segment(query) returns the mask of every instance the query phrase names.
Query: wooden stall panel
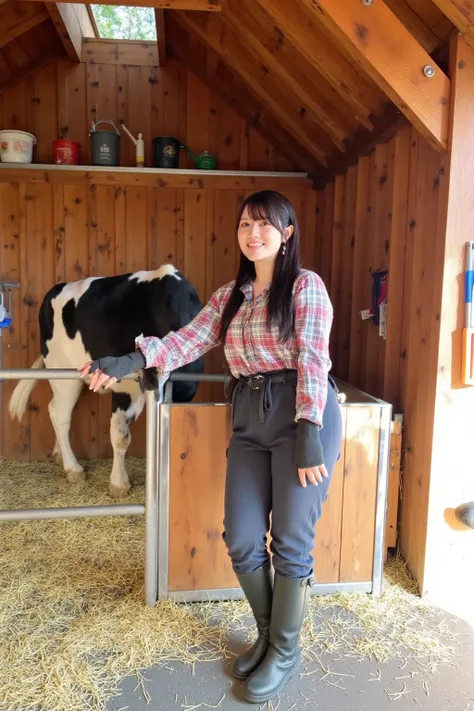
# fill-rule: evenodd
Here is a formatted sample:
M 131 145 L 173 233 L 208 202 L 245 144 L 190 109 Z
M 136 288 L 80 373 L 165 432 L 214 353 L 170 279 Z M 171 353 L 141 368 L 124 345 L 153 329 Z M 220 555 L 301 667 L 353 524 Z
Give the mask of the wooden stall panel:
M 314 562 L 314 573 L 317 584 L 339 582 L 340 578 L 340 571 L 342 536 L 342 528 L 344 477 L 344 469 L 346 442 L 346 430 L 347 408 L 342 407 L 341 411 L 343 422 L 343 439 L 341 447 L 341 456 L 335 467 L 327 499 L 323 506 L 321 519 L 315 526 L 316 535 L 315 546 L 313 550 Z
M 230 436 L 230 406 L 171 406 L 170 479 L 169 540 L 169 591 L 229 588 L 238 586 L 222 537 L 226 459 L 225 453 Z
M 225 453 L 231 435 L 230 406 L 196 405 L 172 405 L 171 409 L 169 543 L 169 591 L 224 589 L 238 586 L 222 539 L 226 461 Z M 344 582 L 366 582 L 372 580 L 380 416 L 380 407 L 372 405 L 342 406 L 343 434 L 341 457 L 336 467 L 320 521 L 316 524 L 314 549 L 315 577 L 318 584 Z M 272 541 L 269 533 L 268 544 Z
M 372 579 L 375 526 L 375 518 L 374 514 L 376 502 L 380 409 L 376 407 L 363 405 L 347 409 L 343 504 L 342 539 L 340 569 L 340 578 L 342 582 L 368 581 Z
M 398 502 L 400 482 L 400 468 L 402 445 L 402 425 L 401 421 L 395 421 L 391 423 L 390 450 L 390 454 L 388 478 L 387 503 L 385 538 L 386 553 L 390 547 L 396 547 L 397 543 L 397 524 Z

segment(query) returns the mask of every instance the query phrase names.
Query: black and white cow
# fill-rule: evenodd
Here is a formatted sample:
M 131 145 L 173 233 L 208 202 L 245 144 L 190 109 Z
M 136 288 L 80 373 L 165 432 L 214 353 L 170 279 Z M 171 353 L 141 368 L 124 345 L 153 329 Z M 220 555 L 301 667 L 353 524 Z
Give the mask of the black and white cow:
M 153 271 L 142 271 L 111 277 L 93 277 L 74 282 L 56 284 L 44 297 L 39 314 L 41 354 L 33 364 L 32 368 L 78 368 L 86 362 L 108 355 L 119 356 L 135 350 L 135 338 L 140 335 L 161 337 L 188 324 L 203 307 L 192 284 L 172 265 L 167 264 Z M 145 398 L 136 376 L 135 380 L 124 380 L 101 393 L 112 391 L 112 411 L 110 433 L 114 455 L 110 483 L 110 494 L 114 499 L 123 496 L 131 489 L 125 463 L 125 456 L 131 440 L 129 425 L 132 418 L 138 418 L 144 408 Z M 49 412 L 56 436 L 52 459 L 65 468 L 68 482 L 75 483 L 85 479 L 84 471 L 71 449 L 69 434 L 72 413 L 82 389 L 89 380 L 49 380 L 54 395 L 49 404 Z M 10 415 L 21 420 L 37 380 L 24 380 L 19 382 L 10 399 L 9 408 Z M 198 383 L 175 383 L 173 390 L 173 402 L 190 402 L 196 394 Z M 150 368 L 143 371 L 142 376 L 146 388 L 157 386 L 156 369 Z M 203 357 L 176 372 L 203 372 Z

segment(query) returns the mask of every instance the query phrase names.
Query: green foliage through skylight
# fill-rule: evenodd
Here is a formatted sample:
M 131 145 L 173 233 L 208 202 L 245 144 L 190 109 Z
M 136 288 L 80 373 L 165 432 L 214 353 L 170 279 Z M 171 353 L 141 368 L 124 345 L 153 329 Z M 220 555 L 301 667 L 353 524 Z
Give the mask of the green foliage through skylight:
M 154 9 L 147 7 L 132 7 L 105 5 L 98 5 L 92 4 L 91 7 L 99 32 L 99 37 L 110 39 L 144 40 L 149 41 L 157 41 Z

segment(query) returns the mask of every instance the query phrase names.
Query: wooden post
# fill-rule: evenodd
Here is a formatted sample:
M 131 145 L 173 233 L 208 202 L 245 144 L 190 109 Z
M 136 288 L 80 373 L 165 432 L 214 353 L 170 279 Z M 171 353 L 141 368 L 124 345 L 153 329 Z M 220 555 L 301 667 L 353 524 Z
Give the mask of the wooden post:
M 463 386 L 461 379 L 461 348 L 464 319 L 464 298 L 463 279 L 465 242 L 473 239 L 474 206 L 472 200 L 472 184 L 474 172 L 474 51 L 460 35 L 451 40 L 450 69 L 452 87 L 448 152 L 444 173 L 440 179 L 440 206 L 438 235 L 433 241 L 435 271 L 432 276 L 435 290 L 432 313 L 432 342 L 428 364 L 430 389 L 424 394 L 427 414 L 424 442 L 426 467 L 430 477 L 426 524 L 426 540 L 422 568 L 415 571 L 422 595 L 455 614 L 473 617 L 474 583 L 474 554 L 473 539 L 469 532 L 455 530 L 449 526 L 448 510 L 474 498 L 474 464 L 473 441 L 474 411 L 474 386 Z M 424 511 L 421 505 L 419 515 L 423 517 Z M 417 507 L 416 496 L 411 505 Z

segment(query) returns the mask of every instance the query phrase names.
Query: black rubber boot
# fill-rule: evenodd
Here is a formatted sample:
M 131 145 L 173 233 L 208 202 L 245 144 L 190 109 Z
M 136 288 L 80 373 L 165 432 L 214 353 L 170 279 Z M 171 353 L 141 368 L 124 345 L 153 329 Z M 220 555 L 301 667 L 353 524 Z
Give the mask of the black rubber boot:
M 272 601 L 272 581 L 270 571 L 270 565 L 267 564 L 250 573 L 246 574 L 236 574 L 240 584 L 249 603 L 255 618 L 258 630 L 258 638 L 251 648 L 236 659 L 233 670 L 234 676 L 238 679 L 245 679 L 252 673 L 264 658 L 269 645 L 268 641 Z
M 269 634 L 270 644 L 265 658 L 258 667 L 249 677 L 246 684 L 245 699 L 253 703 L 261 703 L 267 701 L 279 693 L 292 673 L 298 666 L 300 659 L 299 637 L 306 610 L 308 595 L 308 590 L 313 580 L 312 576 L 301 579 L 292 579 L 286 578 L 276 573 L 275 577 L 272 608 L 270 630 Z

